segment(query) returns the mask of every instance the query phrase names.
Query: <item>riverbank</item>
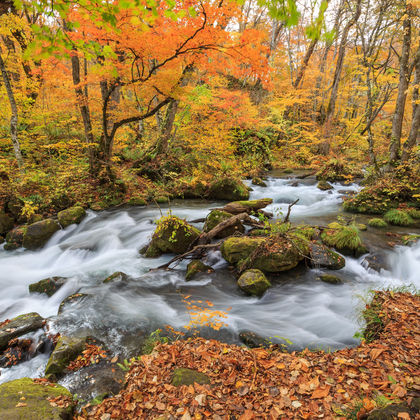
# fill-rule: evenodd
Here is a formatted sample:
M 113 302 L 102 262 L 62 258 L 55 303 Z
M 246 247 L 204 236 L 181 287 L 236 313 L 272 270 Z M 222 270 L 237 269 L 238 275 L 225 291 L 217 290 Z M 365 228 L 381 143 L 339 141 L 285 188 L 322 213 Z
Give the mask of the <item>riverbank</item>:
M 332 353 L 304 351 L 290 354 L 274 349 L 251 349 L 200 338 L 188 341 L 177 341 L 171 344 L 158 344 L 151 355 L 144 355 L 132 365 L 126 377 L 126 386 L 119 394 L 94 407 L 88 405 L 84 408 L 86 414 L 76 416 L 76 420 L 89 419 L 173 419 L 209 418 L 218 419 L 233 416 L 242 420 L 262 418 L 362 418 L 364 414 L 370 419 L 389 419 L 384 411 L 379 417 L 368 413 L 389 404 L 405 402 L 419 408 L 419 401 L 413 402 L 419 393 L 417 354 L 420 350 L 420 321 L 418 316 L 420 309 L 420 298 L 406 293 L 376 292 L 374 304 L 367 307 L 368 313 L 377 315 L 376 335 L 371 343 L 363 342 L 358 347 L 340 350 Z M 191 369 L 205 375 L 197 379 L 203 384 L 188 384 L 189 376 L 184 374 L 185 385 L 174 385 L 174 373 L 181 368 Z M 407 419 L 415 417 L 407 407 L 401 406 L 397 408 L 398 418 Z

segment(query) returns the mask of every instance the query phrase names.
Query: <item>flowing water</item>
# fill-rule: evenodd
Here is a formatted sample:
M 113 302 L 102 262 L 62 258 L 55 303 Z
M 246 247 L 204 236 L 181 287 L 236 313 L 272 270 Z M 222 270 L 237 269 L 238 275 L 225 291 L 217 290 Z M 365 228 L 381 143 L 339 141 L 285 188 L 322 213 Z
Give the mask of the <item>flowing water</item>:
M 169 260 L 170 256 L 163 256 L 157 259 L 145 259 L 138 252 L 147 244 L 155 228 L 154 221 L 160 217 L 160 209 L 133 207 L 110 210 L 97 213 L 90 211 L 80 225 L 73 225 L 55 234 L 44 248 L 36 252 L 20 249 L 9 253 L 0 248 L 0 321 L 28 312 L 37 312 L 44 317 L 48 317 L 50 330 L 66 334 L 92 335 L 104 341 L 109 348 L 125 357 L 136 353 L 146 333 L 166 325 L 179 329 L 188 324 L 190 319 L 183 298 L 189 295 L 191 299 L 212 301 L 215 310 L 227 311 L 226 328 L 209 334 L 230 342 L 238 342 L 238 331 L 251 330 L 276 342 L 281 336 L 291 341 L 295 347 L 309 346 L 335 349 L 357 344 L 354 334 L 360 327 L 358 313 L 362 305 L 361 296 L 366 296 L 369 289 L 412 284 L 420 287 L 420 243 L 412 247 L 397 247 L 391 250 L 385 246 L 387 238 L 371 229 L 365 235 L 368 243 L 384 260 L 388 270 L 381 269 L 380 273 L 368 268 L 363 257 L 357 259 L 346 257 L 346 267 L 336 272 L 345 282 L 340 285 L 331 285 L 315 280 L 321 270 L 300 267 L 272 278 L 273 285 L 262 298 L 247 297 L 237 288 L 235 279 L 218 251 L 210 253 L 206 262 L 216 269 L 216 273 L 200 275 L 195 281 L 184 281 L 186 262 L 169 271 L 148 271 Z M 287 210 L 288 204 L 299 198 L 299 202 L 293 207 L 291 221 L 324 224 L 335 219 L 340 210 L 342 195 L 360 189 L 357 185 L 344 186 L 336 183 L 332 191 L 319 191 L 313 178 L 305 180 L 270 178 L 266 188 L 252 186 L 251 199 L 268 197 L 273 198 L 273 204 L 266 209 L 278 215 Z M 223 204 L 200 201 L 176 201 L 170 205 L 172 213 L 188 220 L 204 218 L 210 210 Z M 0 382 L 26 376 L 42 376 L 48 355 L 41 355 L 10 369 L 1 369 Z M 37 294 L 29 294 L 28 285 L 50 276 L 68 277 L 68 282 L 50 298 Z M 88 296 L 73 304 L 68 304 L 58 316 L 59 303 L 66 297 L 78 291 Z M 103 284 L 102 280 L 116 271 L 123 271 L 131 277 L 127 282 Z

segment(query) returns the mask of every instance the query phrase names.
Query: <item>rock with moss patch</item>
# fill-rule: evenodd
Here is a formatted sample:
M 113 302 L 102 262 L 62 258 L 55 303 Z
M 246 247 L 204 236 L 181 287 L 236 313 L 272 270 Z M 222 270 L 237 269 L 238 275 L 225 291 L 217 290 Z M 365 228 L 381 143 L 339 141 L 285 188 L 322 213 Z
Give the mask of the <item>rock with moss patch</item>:
M 238 287 L 242 290 L 247 294 L 257 296 L 262 296 L 267 289 L 271 287 L 271 284 L 266 277 L 263 272 L 257 269 L 251 269 L 246 271 L 242 274 L 238 280 Z
M 264 242 L 264 238 L 256 237 L 233 237 L 229 238 L 222 243 L 221 249 L 222 255 L 225 260 L 231 264 L 235 264 L 248 258 L 251 254 L 258 246 Z
M 60 385 L 51 386 L 47 384 L 39 383 L 30 378 L 21 378 L 0 385 L 0 419 L 5 420 L 71 420 L 74 404 L 72 400 L 72 396 L 68 390 Z M 51 405 L 49 399 L 59 397 L 67 397 L 65 406 Z
M 384 228 L 388 226 L 388 225 L 383 219 L 379 218 L 373 218 L 368 221 L 368 225 L 372 227 L 379 228 Z
M 232 214 L 248 213 L 249 214 L 254 213 L 266 207 L 274 201 L 270 198 L 262 198 L 264 199 L 252 200 L 234 201 L 224 206 L 223 211 Z
M 26 232 L 27 226 L 18 226 L 10 231 L 6 236 L 5 241 L 6 239 L 6 244 L 4 245 L 4 249 L 7 250 L 13 250 L 18 248 L 22 246 L 23 244 L 23 240 L 25 232 Z
M 226 178 L 219 179 L 211 183 L 209 187 L 208 196 L 210 199 L 219 200 L 247 200 L 249 197 L 249 192 L 245 184 L 241 181 L 233 178 L 225 177 Z
M 54 233 L 60 230 L 60 226 L 58 222 L 52 219 L 46 219 L 41 221 L 34 223 L 28 226 L 24 234 L 23 239 L 23 246 L 28 249 L 33 250 L 38 249 L 45 245 Z
M 192 385 L 196 383 L 201 385 L 210 384 L 210 378 L 205 374 L 192 369 L 184 368 L 176 368 L 173 373 L 172 379 L 171 383 L 173 386 Z
M 39 329 L 43 326 L 44 320 L 38 313 L 33 312 L 31 313 L 23 314 L 3 323 L 3 324 L 0 328 L 0 351 L 6 349 L 9 341 L 15 338 L 31 332 L 35 331 Z
M 8 232 L 12 229 L 13 229 L 14 223 L 13 219 L 8 215 L 0 211 L 0 236 L 1 234 L 5 234 Z
M 211 267 L 205 264 L 200 260 L 196 259 L 197 260 L 193 260 L 188 264 L 185 279 L 188 281 L 192 280 L 194 276 L 195 276 L 199 273 L 210 273 L 214 271 Z
M 124 282 L 128 280 L 128 275 L 122 272 L 116 272 L 109 276 L 105 279 L 103 281 L 104 284 L 118 282 Z
M 79 206 L 75 206 L 69 208 L 65 210 L 60 211 L 57 215 L 60 225 L 64 228 L 72 224 L 79 224 L 86 215 L 86 212 L 83 207 Z
M 155 198 L 156 203 L 161 204 L 168 204 L 170 200 L 169 199 L 167 196 L 159 196 Z
M 267 187 L 267 185 L 265 181 L 258 177 L 254 177 L 252 180 L 252 184 L 254 185 L 263 187 Z
M 330 190 L 334 188 L 330 183 L 324 180 L 318 181 L 317 188 L 323 191 Z
M 368 252 L 368 249 L 363 244 L 359 234 L 359 229 L 355 224 L 347 225 L 342 225 L 336 222 L 328 224 L 328 229 L 326 229 L 322 232 L 321 237 L 323 243 L 336 249 L 343 254 L 358 257 Z
M 147 205 L 147 201 L 144 198 L 140 197 L 132 197 L 128 200 L 127 204 L 133 206 L 145 206 Z
M 50 297 L 62 287 L 65 283 L 67 279 L 62 277 L 51 277 L 38 281 L 40 282 L 33 283 L 29 285 L 29 293 L 41 293 L 45 294 Z
M 390 224 L 398 226 L 409 226 L 415 223 L 414 222 L 414 221 L 407 211 L 395 209 L 393 209 L 384 214 L 384 220 Z
M 205 223 L 203 229 L 206 232 L 208 232 L 222 222 L 227 220 L 231 218 L 232 214 L 222 210 L 215 209 L 210 212 L 206 218 Z M 218 233 L 215 237 L 219 239 L 227 237 L 232 235 L 237 232 L 244 233 L 245 229 L 242 223 L 238 220 L 233 226 L 230 226 Z
M 69 363 L 77 358 L 82 352 L 85 348 L 85 345 L 87 341 L 87 337 L 77 337 L 61 336 L 58 340 L 54 350 L 51 354 L 46 367 L 45 372 L 45 376 L 53 376 L 55 379 L 64 373 Z
M 251 348 L 262 348 L 260 347 L 266 348 L 270 347 L 273 343 L 261 336 L 252 331 L 244 330 L 239 333 L 239 337 L 240 341 L 248 347 Z
M 61 314 L 64 310 L 66 306 L 77 303 L 91 296 L 92 295 L 80 293 L 76 293 L 71 295 L 70 295 L 63 300 L 59 305 L 58 314 Z
M 342 256 L 320 243 L 311 243 L 309 246 L 310 253 L 309 251 L 310 262 L 311 266 L 316 268 L 320 267 L 325 268 L 332 270 L 339 270 L 345 266 L 345 260 Z
M 323 274 L 318 277 L 318 280 L 322 281 L 326 283 L 333 284 L 340 284 L 344 282 L 338 277 L 339 276 L 328 274 Z
M 169 253 L 180 254 L 185 253 L 196 240 L 200 234 L 199 230 L 183 220 L 174 216 L 166 216 L 158 222 L 158 226 L 153 235 L 152 240 L 145 254 L 146 257 L 155 256 L 164 253 Z

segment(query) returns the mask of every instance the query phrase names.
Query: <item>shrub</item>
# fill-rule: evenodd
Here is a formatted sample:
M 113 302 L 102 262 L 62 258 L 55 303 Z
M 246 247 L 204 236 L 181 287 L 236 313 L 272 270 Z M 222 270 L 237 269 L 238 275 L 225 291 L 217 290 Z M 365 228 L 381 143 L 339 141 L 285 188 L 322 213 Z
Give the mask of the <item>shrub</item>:
M 391 210 L 389 210 L 384 216 L 385 221 L 393 225 L 402 226 L 409 226 L 414 223 L 414 221 L 412 217 L 406 211 L 395 209 Z
M 372 227 L 380 228 L 384 228 L 384 227 L 388 226 L 386 222 L 383 219 L 379 218 L 373 218 L 368 221 L 368 225 Z
M 411 208 L 407 210 L 407 213 L 414 219 L 420 219 L 420 210 L 418 209 Z

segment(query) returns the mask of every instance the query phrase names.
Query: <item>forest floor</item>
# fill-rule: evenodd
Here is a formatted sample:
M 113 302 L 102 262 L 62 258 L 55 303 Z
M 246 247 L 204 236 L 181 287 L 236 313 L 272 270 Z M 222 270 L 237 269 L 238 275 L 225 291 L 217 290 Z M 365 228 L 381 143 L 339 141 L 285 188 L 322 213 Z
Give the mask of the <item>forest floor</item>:
M 371 340 L 365 340 L 357 347 L 331 352 L 305 350 L 301 352 L 286 353 L 272 347 L 252 349 L 199 338 L 188 341 L 181 340 L 168 344 L 159 344 L 150 355 L 144 355 L 132 364 L 126 378 L 126 387 L 117 395 L 107 399 L 97 406 L 86 406 L 76 419 L 98 419 L 102 420 L 119 419 L 235 419 L 239 420 L 262 419 L 366 418 L 367 413 L 392 403 L 404 402 L 411 406 L 414 397 L 419 397 L 420 383 L 418 359 L 420 352 L 420 297 L 406 293 L 376 292 L 372 303 L 365 308 L 364 315 L 368 322 L 368 327 L 363 334 Z M 175 368 L 188 368 L 204 373 L 209 380 L 209 384 L 199 384 L 175 386 L 171 384 Z M 399 405 L 395 417 L 403 419 L 410 419 L 409 409 Z

